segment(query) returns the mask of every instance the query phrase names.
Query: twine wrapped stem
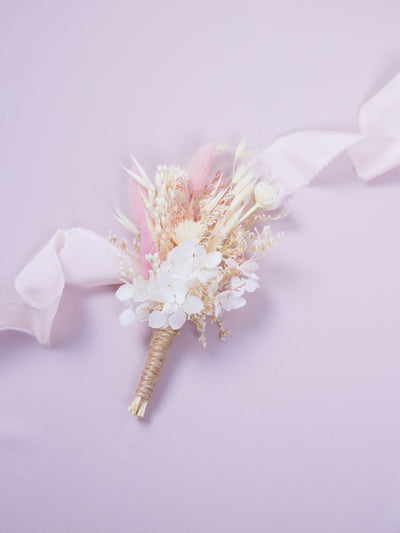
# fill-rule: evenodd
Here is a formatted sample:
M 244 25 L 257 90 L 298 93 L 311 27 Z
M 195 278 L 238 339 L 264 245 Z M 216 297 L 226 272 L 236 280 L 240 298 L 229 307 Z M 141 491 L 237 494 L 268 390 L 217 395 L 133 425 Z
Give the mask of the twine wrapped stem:
M 147 359 L 136 393 L 136 397 L 127 410 L 140 419 L 144 416 L 147 405 L 151 398 L 156 384 L 158 380 L 165 360 L 169 349 L 178 331 L 169 327 L 167 328 L 161 328 L 153 330 Z

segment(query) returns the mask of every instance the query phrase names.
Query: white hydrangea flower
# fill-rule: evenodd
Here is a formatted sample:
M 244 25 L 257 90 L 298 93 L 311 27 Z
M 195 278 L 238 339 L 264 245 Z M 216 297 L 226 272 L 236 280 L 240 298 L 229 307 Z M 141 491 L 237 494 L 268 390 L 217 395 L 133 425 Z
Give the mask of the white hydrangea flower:
M 257 282 L 253 279 L 246 278 L 242 277 L 235 277 L 231 279 L 231 288 L 237 295 L 242 296 L 246 292 L 254 292 L 259 286 Z
M 164 314 L 159 310 L 154 310 L 150 315 L 148 321 L 149 326 L 153 328 L 161 328 L 166 326 L 166 318 Z
M 144 321 L 148 319 L 150 312 L 149 308 L 147 307 L 146 303 L 144 303 L 136 307 L 135 314 L 136 319 L 140 321 Z
M 258 262 L 253 261 L 245 261 L 239 265 L 233 258 L 228 258 L 226 261 L 227 266 L 235 270 L 239 273 L 249 278 L 253 279 L 257 281 L 260 277 L 255 273 L 259 268 Z
M 217 295 L 215 301 L 215 313 L 216 317 L 220 316 L 222 309 L 228 311 L 242 307 L 246 304 L 246 300 L 241 296 L 240 292 L 238 292 L 235 290 L 229 289 Z
M 121 301 L 127 301 L 132 299 L 134 294 L 134 290 L 132 284 L 128 283 L 124 283 L 117 289 L 116 294 L 117 299 Z
M 136 320 L 136 316 L 134 311 L 132 309 L 128 308 L 127 308 L 120 314 L 119 319 L 121 325 L 129 325 L 133 324 Z
M 170 251 L 165 262 L 160 266 L 160 270 L 166 270 L 173 273 L 175 277 L 183 279 L 187 281 L 194 280 L 198 280 L 203 283 L 218 275 L 218 266 L 222 259 L 222 254 L 218 252 L 207 253 L 204 247 L 200 245 L 195 241 L 183 241 L 181 244 Z
M 171 272 L 167 272 L 160 270 L 158 277 L 158 286 L 160 294 L 163 299 L 163 301 L 172 303 L 176 301 L 178 303 L 182 304 L 185 298 L 188 291 L 188 287 L 187 280 L 180 276 L 175 275 Z
M 259 266 L 255 261 L 246 261 L 239 265 L 232 257 L 225 260 L 226 265 L 237 273 L 237 275 L 231 278 L 229 288 L 215 296 L 215 316 L 218 318 L 223 310 L 228 311 L 242 307 L 247 303 L 243 296 L 245 292 L 254 292 L 259 286 L 258 282 L 259 276 L 254 273 L 258 270 Z
M 219 266 L 223 255 L 219 252 L 207 253 L 204 247 L 200 245 L 195 241 L 184 241 L 170 251 L 165 261 L 159 265 L 158 270 L 146 280 L 136 278 L 130 283 L 126 283 L 120 286 L 116 293 L 117 298 L 127 304 L 128 308 L 120 314 L 120 322 L 124 325 L 130 324 L 137 320 L 148 320 L 149 326 L 153 328 L 160 328 L 169 326 L 173 329 L 180 329 L 190 315 L 203 311 L 204 305 L 200 298 L 190 293 L 190 289 L 197 285 L 214 280 L 217 288 L 220 277 Z M 162 304 L 161 309 L 155 308 L 158 304 Z
M 243 263 L 242 263 L 240 267 L 239 267 L 243 274 L 250 278 L 258 280 L 259 276 L 255 273 L 259 268 L 259 264 L 254 261 L 247 261 Z

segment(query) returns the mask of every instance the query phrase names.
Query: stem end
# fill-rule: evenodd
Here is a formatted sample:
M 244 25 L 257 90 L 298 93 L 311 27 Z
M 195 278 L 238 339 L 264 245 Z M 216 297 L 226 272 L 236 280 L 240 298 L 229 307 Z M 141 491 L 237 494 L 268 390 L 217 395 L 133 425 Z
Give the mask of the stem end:
M 144 416 L 148 401 L 139 396 L 136 396 L 134 400 L 128 408 L 128 412 L 129 412 L 138 418 L 143 418 Z

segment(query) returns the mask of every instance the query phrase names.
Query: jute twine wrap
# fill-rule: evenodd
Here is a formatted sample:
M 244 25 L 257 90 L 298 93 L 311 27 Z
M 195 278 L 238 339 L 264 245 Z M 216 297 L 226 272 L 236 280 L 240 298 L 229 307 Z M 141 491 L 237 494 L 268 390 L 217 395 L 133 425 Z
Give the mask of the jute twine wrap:
M 135 395 L 148 402 L 151 398 L 156 384 L 158 380 L 165 360 L 169 349 L 174 339 L 178 332 L 178 330 L 174 330 L 169 327 L 167 328 L 155 329 L 152 334 L 147 361 L 144 369 Z

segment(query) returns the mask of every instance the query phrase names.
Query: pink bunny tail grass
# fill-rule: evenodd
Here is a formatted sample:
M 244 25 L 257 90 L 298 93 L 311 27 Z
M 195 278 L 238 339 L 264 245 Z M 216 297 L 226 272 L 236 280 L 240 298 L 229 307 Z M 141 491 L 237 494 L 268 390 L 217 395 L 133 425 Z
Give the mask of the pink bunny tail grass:
M 196 194 L 200 193 L 205 189 L 211 168 L 212 163 L 215 155 L 217 144 L 215 141 L 204 146 L 197 151 L 190 162 L 189 169 L 189 189 L 192 194 Z
M 142 194 L 145 194 L 145 190 L 132 178 L 130 176 L 129 181 L 128 192 L 130 207 L 131 207 L 135 224 L 139 227 L 146 223 L 146 219 L 145 208 L 142 196 Z M 134 167 L 132 172 L 138 173 L 136 167 Z
M 151 265 L 146 258 L 147 254 L 153 254 L 157 251 L 154 243 L 149 229 L 145 220 L 141 225 L 140 229 L 141 231 L 141 239 L 140 243 L 141 257 L 141 262 L 145 278 L 148 279 L 149 275 L 149 270 L 151 269 Z

